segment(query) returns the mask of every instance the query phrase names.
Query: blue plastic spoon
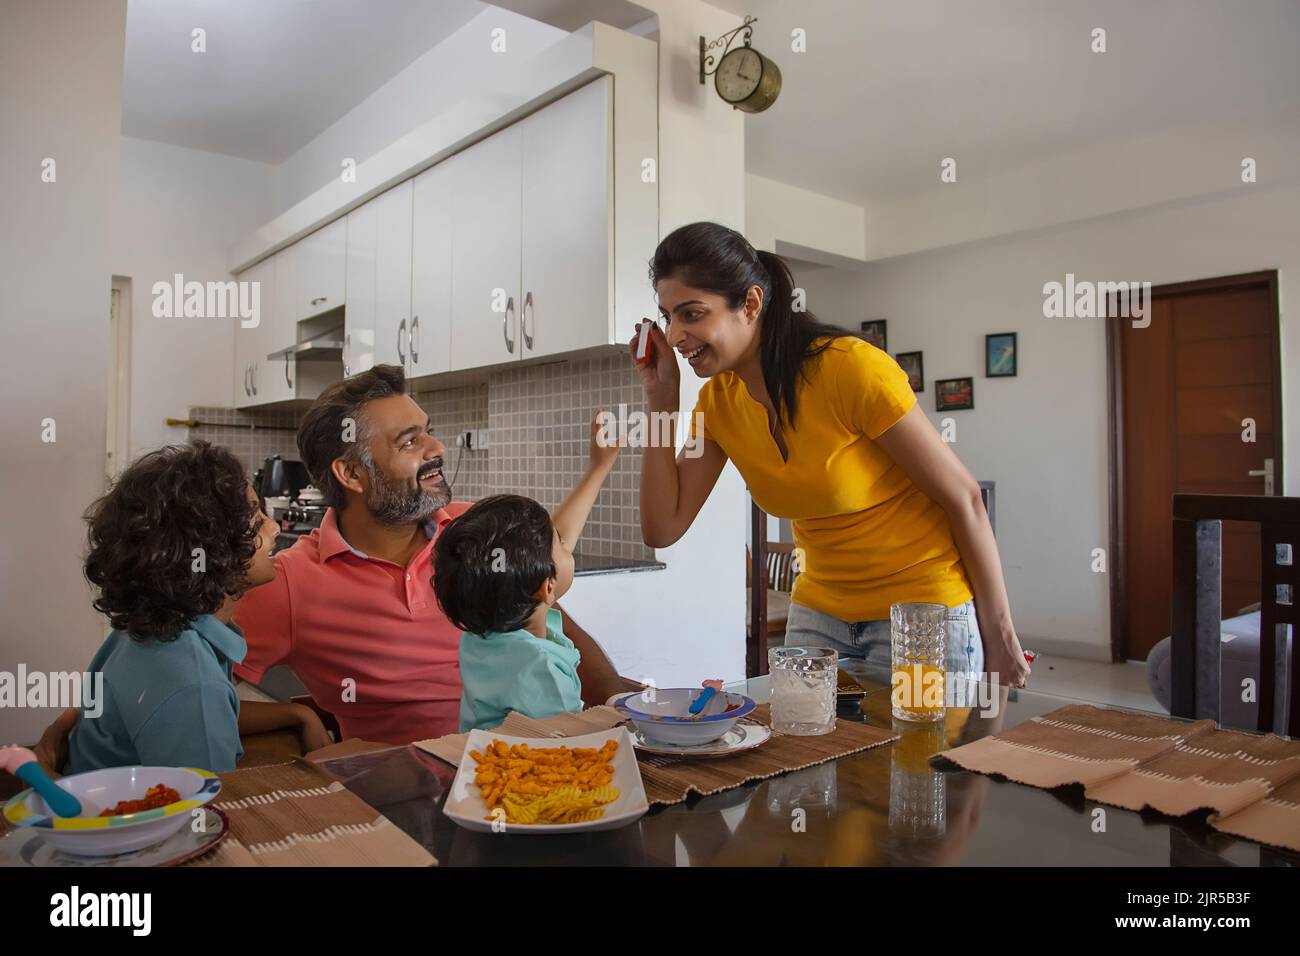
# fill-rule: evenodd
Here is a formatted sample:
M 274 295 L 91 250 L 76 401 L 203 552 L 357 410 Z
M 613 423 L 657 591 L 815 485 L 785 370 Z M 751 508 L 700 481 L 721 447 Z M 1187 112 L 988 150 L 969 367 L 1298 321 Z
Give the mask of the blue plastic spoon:
M 37 761 L 34 754 L 25 748 L 0 748 L 0 768 L 8 769 L 28 784 L 40 795 L 55 814 L 62 817 L 79 817 L 89 808 L 83 806 L 83 802 L 52 780 Z

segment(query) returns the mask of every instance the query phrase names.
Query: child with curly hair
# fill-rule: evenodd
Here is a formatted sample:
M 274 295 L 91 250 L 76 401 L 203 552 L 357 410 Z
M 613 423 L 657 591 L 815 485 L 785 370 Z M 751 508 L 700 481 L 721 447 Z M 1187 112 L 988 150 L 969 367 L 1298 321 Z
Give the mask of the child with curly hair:
M 124 765 L 185 766 L 220 772 L 232 770 L 243 751 L 239 734 L 296 726 L 308 750 L 330 741 L 314 711 L 300 705 L 245 702 L 245 715 L 231 680 L 232 666 L 242 660 L 248 647 L 231 619 L 237 598 L 250 588 L 272 581 L 277 573 L 271 557 L 278 526 L 261 512 L 258 499 L 239 460 L 228 450 L 200 441 L 188 446 L 169 446 L 147 454 L 129 466 L 87 513 L 90 546 L 85 562 L 85 577 L 99 590 L 94 605 L 115 628 L 91 660 L 90 673 L 103 675 L 104 699 L 98 717 L 82 712 L 69 737 L 67 773 Z

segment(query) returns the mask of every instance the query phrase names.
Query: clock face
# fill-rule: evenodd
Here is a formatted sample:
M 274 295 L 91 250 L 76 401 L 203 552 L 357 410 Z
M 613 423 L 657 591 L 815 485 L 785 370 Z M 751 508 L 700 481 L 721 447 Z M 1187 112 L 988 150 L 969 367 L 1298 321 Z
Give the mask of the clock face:
M 721 61 L 715 75 L 715 88 L 722 99 L 730 103 L 740 102 L 752 94 L 757 88 L 762 76 L 762 64 L 757 52 L 747 47 L 741 47 L 726 54 Z

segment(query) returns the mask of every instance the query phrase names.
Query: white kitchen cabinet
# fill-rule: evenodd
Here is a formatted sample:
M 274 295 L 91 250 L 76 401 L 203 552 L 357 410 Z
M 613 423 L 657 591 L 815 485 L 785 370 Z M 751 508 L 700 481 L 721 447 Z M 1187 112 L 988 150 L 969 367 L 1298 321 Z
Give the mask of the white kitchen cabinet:
M 468 369 L 519 359 L 521 346 L 519 339 L 521 128 L 516 124 L 492 135 L 461 153 L 453 170 L 452 225 L 453 229 L 451 368 Z
M 292 274 L 285 279 L 287 314 L 296 323 L 344 305 L 346 284 L 346 218 L 336 220 L 300 240 L 280 254 L 292 253 L 285 264 L 291 266 Z M 292 340 L 284 345 L 293 344 Z
M 371 201 L 376 205 L 377 229 L 375 279 L 375 362 L 408 366 L 411 310 L 412 241 L 412 205 L 413 181 L 406 180 Z
M 613 262 L 612 120 L 611 81 L 607 78 L 591 83 L 520 122 L 522 136 L 520 354 L 524 358 L 559 354 L 608 343 L 614 309 Z
M 407 180 L 352 211 L 348 217 L 346 268 L 347 282 L 347 305 L 345 310 L 343 358 L 346 374 L 353 375 L 379 364 L 397 364 L 409 372 L 409 343 L 411 310 L 412 201 L 413 181 Z
M 293 357 L 268 358 L 269 354 L 295 344 L 297 340 L 297 322 L 295 315 L 297 271 L 302 261 L 295 245 L 280 251 L 273 258 L 274 282 L 274 296 L 270 299 L 274 304 L 267 322 L 264 317 L 265 330 L 259 355 L 255 357 L 253 380 L 256 404 L 263 405 L 297 398 L 295 377 L 297 372 L 296 361 Z
M 375 273 L 378 237 L 377 230 L 378 216 L 375 202 L 370 202 L 352 211 L 347 217 L 346 289 L 347 298 L 344 326 L 343 373 L 345 377 L 367 370 L 375 364 Z
M 407 373 L 411 378 L 447 371 L 451 366 L 450 350 L 453 309 L 452 286 L 452 266 L 455 237 L 453 222 L 453 203 L 459 184 L 462 157 L 455 155 L 414 178 L 413 193 L 412 237 L 411 312 Z
M 259 373 L 265 381 L 267 345 L 271 337 L 276 307 L 275 256 L 261 261 L 237 276 L 237 281 L 258 283 L 258 325 L 246 328 L 237 320 L 235 330 L 234 395 L 236 408 L 244 408 L 261 404 L 265 399 L 256 391 Z

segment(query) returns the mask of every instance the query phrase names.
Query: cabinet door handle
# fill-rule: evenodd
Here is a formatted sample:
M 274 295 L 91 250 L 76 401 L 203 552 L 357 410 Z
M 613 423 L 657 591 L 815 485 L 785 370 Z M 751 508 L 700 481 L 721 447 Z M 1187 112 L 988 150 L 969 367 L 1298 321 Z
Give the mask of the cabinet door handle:
M 407 323 L 404 317 L 399 324 L 397 335 L 397 349 L 399 360 L 399 364 L 405 364 L 406 358 L 402 348 L 402 338 L 406 328 Z
M 419 316 L 417 315 L 412 318 L 410 328 L 408 335 L 408 348 L 410 353 L 412 365 L 419 363 L 418 354 L 417 350 L 418 342 L 418 336 Z
M 252 393 L 255 397 L 258 393 L 256 385 L 256 374 L 259 362 L 254 362 L 252 368 L 252 374 L 251 378 L 252 384 Z
M 350 367 L 349 362 L 351 337 L 349 333 L 345 335 L 343 357 L 343 369 L 345 378 L 350 377 Z
M 312 299 L 310 304 L 314 307 L 319 305 L 327 301 L 327 297 L 317 297 Z
M 251 363 L 245 365 L 245 371 L 243 383 L 247 397 L 251 397 L 251 387 L 250 383 L 251 367 Z
M 290 378 L 290 371 L 289 373 L 291 359 L 286 357 L 285 362 L 285 374 L 286 384 L 291 390 L 293 387 L 293 383 Z
M 528 291 L 521 312 L 521 330 L 524 346 L 531 350 L 534 346 L 533 334 L 529 327 L 535 326 L 535 321 L 529 322 L 534 316 L 535 311 L 532 292 Z
M 514 354 L 514 342 L 509 335 L 509 323 L 511 314 L 514 309 L 513 297 L 509 297 L 507 303 L 506 309 L 503 315 L 503 336 L 509 353 Z

